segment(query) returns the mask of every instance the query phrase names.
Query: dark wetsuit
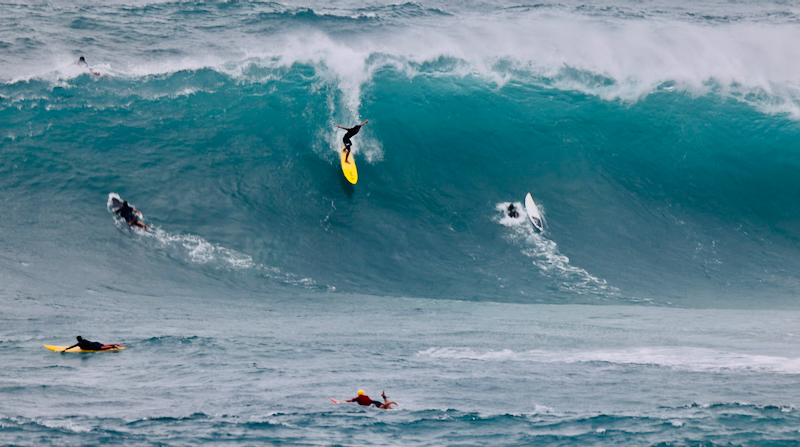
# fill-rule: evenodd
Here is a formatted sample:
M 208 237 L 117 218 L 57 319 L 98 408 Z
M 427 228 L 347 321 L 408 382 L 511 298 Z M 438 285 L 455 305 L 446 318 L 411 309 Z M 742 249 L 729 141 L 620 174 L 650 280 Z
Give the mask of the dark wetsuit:
M 126 222 L 130 223 L 136 221 L 137 217 L 134 212 L 132 207 L 123 205 L 116 211 Z
M 346 148 L 350 149 L 352 142 L 351 144 L 350 138 L 354 136 L 360 131 L 361 125 L 357 125 L 351 129 L 347 129 L 347 131 L 343 138 L 343 142 Z
M 82 350 L 89 351 L 95 350 L 96 351 L 100 351 L 103 346 L 103 344 L 98 342 L 92 342 L 84 339 L 78 343 L 78 347 Z
M 519 216 L 519 214 L 514 207 L 509 207 L 508 212 L 508 216 L 512 218 L 518 218 Z

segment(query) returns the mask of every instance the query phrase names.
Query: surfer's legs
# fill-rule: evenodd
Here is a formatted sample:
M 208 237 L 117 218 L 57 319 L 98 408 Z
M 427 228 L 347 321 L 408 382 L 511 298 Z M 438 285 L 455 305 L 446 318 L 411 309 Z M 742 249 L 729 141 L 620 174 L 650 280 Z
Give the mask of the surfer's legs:
M 344 150 L 344 151 L 346 154 L 345 159 L 345 163 L 349 163 L 348 159 L 350 154 L 350 148 L 348 145 Z
M 344 151 L 346 151 L 345 163 L 349 163 L 348 160 L 352 144 L 349 138 L 350 137 L 345 136 L 343 139 L 343 144 L 344 142 L 345 147 Z
M 145 229 L 145 230 L 150 231 L 150 229 L 147 225 L 135 218 L 133 220 L 129 222 L 129 224 L 131 227 L 138 226 Z
M 106 344 L 101 347 L 100 350 L 107 350 L 116 348 L 120 346 L 122 346 L 118 344 Z
M 387 397 L 385 396 L 385 392 L 381 392 L 383 393 L 381 395 L 384 401 L 384 403 L 379 407 L 382 409 L 392 409 L 391 405 L 397 405 L 396 401 L 389 401 Z

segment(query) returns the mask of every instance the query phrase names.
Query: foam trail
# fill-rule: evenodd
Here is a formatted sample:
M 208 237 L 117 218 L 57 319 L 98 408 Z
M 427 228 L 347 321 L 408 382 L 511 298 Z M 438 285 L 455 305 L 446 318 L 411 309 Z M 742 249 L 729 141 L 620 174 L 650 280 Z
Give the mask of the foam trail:
M 211 243 L 199 236 L 190 234 L 174 234 L 152 225 L 150 232 L 138 228 L 132 229 L 120 218 L 115 215 L 114 221 L 116 226 L 121 229 L 128 229 L 137 235 L 144 238 L 151 238 L 159 243 L 156 248 L 177 254 L 177 258 L 182 259 L 194 264 L 208 265 L 218 269 L 235 271 L 246 270 L 256 271 L 270 278 L 279 280 L 283 283 L 306 286 L 314 286 L 315 282 L 309 278 L 297 279 L 295 275 L 284 273 L 278 268 L 256 263 L 250 255 L 243 254 L 220 245 Z M 112 206 L 112 199 L 121 200 L 118 194 L 110 192 L 107 204 L 109 212 L 113 213 Z M 130 204 L 134 209 L 136 205 Z
M 470 348 L 440 347 L 433 347 L 418 353 L 422 356 L 467 360 L 496 361 L 510 361 L 554 363 L 604 362 L 627 366 L 650 365 L 681 370 L 704 372 L 739 372 L 743 371 L 764 372 L 783 374 L 800 374 L 800 358 L 790 358 L 774 356 L 747 354 L 692 347 L 658 347 L 621 350 L 609 350 L 578 352 L 560 352 L 537 350 L 518 352 L 507 350 L 478 352 Z
M 560 290 L 581 294 L 595 294 L 601 296 L 618 296 L 618 289 L 608 285 L 606 281 L 590 274 L 584 269 L 571 265 L 568 257 L 559 252 L 557 244 L 553 241 L 548 239 L 534 227 L 524 212 L 520 212 L 520 217 L 516 218 L 508 217 L 506 211 L 510 202 L 500 202 L 494 208 L 502 213 L 501 217 L 494 217 L 495 221 L 509 228 L 509 232 L 506 237 L 513 245 L 523 245 L 522 254 L 529 257 L 534 258 L 533 264 L 540 269 L 543 275 L 560 279 L 558 286 Z M 544 209 L 539 205 L 542 220 L 546 225 Z M 514 205 L 519 210 L 524 210 L 522 204 L 518 202 Z

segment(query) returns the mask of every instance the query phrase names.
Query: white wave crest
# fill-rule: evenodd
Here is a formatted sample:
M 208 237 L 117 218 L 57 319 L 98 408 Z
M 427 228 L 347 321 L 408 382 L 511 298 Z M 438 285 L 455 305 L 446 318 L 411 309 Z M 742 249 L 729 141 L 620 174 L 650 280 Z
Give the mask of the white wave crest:
M 343 97 L 335 120 L 357 122 L 362 114 L 362 90 L 379 70 L 389 67 L 410 76 L 451 74 L 456 76 L 477 75 L 501 85 L 518 80 L 541 82 L 545 86 L 585 92 L 609 100 L 633 101 L 660 90 L 678 89 L 700 95 L 713 91 L 746 102 L 767 113 L 785 113 L 800 119 L 800 35 L 796 7 L 771 3 L 739 5 L 709 2 L 676 6 L 648 4 L 638 6 L 626 3 L 610 8 L 620 13 L 608 14 L 597 8 L 551 2 L 529 7 L 492 4 L 466 6 L 445 2 L 422 16 L 400 17 L 380 5 L 368 11 L 312 1 L 299 10 L 273 3 L 255 4 L 247 12 L 230 11 L 231 16 L 218 19 L 238 24 L 228 34 L 208 36 L 205 22 L 188 20 L 181 24 L 189 31 L 183 37 L 146 14 L 126 26 L 148 28 L 148 38 L 163 38 L 164 55 L 143 58 L 124 48 L 110 48 L 107 55 L 88 57 L 92 67 L 113 76 L 144 76 L 210 67 L 237 78 L 246 77 L 251 64 L 279 69 L 301 64 L 314 65 L 318 79 L 338 89 Z M 53 44 L 0 61 L 0 80 L 16 82 L 39 77 L 61 79 L 85 75 L 85 70 L 73 64 L 77 56 L 64 53 L 63 46 Z M 367 20 L 366 27 L 347 22 L 332 28 L 322 15 Z M 276 29 L 263 33 L 264 22 L 251 20 L 261 13 Z M 214 47 L 197 44 L 205 35 Z M 310 7 L 319 20 L 307 19 Z M 55 19 L 49 26 L 70 26 Z M 114 41 L 101 34 L 95 39 Z M 81 13 L 93 14 L 91 7 Z M 102 24 L 103 14 L 95 19 Z
M 741 372 L 745 371 L 762 372 L 769 372 L 781 374 L 800 374 L 800 358 L 791 358 L 720 351 L 706 348 L 686 347 L 657 347 L 620 350 L 607 350 L 572 352 L 559 352 L 539 350 L 516 352 L 508 349 L 478 352 L 470 348 L 434 347 L 418 353 L 420 355 L 435 358 L 490 361 L 512 361 L 546 363 L 578 363 L 601 362 L 630 366 L 646 365 L 700 372 Z

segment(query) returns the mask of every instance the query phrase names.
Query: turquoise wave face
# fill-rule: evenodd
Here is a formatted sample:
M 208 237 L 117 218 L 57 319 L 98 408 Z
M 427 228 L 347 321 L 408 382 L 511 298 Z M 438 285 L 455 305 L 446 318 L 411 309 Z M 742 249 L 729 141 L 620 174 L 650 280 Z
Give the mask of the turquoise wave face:
M 796 293 L 798 207 L 793 205 L 800 190 L 797 176 L 800 128 L 790 117 L 765 115 L 748 105 L 713 93 L 699 97 L 665 87 L 632 104 L 519 80 L 499 85 L 482 77 L 437 71 L 411 77 L 390 67 L 376 71 L 354 99 L 340 84 L 332 84 L 315 66 L 298 64 L 278 70 L 248 66 L 240 77 L 207 68 L 133 78 L 84 74 L 58 83 L 38 79 L 1 86 L 0 116 L 4 162 L 0 167 L 5 227 L 3 242 L 18 252 L 5 265 L 23 276 L 28 263 L 59 263 L 60 282 L 78 284 L 106 277 L 178 290 L 182 284 L 219 284 L 255 291 L 288 285 L 357 293 L 529 302 L 651 301 L 691 306 L 719 305 L 750 306 L 754 295 L 765 305 L 783 304 Z M 121 233 L 104 204 L 113 191 L 134 204 L 157 230 L 152 236 Z M 353 141 L 360 179 L 354 187 L 343 180 L 336 151 L 341 144 L 335 124 L 350 126 L 364 118 L 371 120 Z M 530 191 L 547 222 L 541 235 L 524 219 L 505 219 L 502 210 L 509 202 L 521 204 Z

